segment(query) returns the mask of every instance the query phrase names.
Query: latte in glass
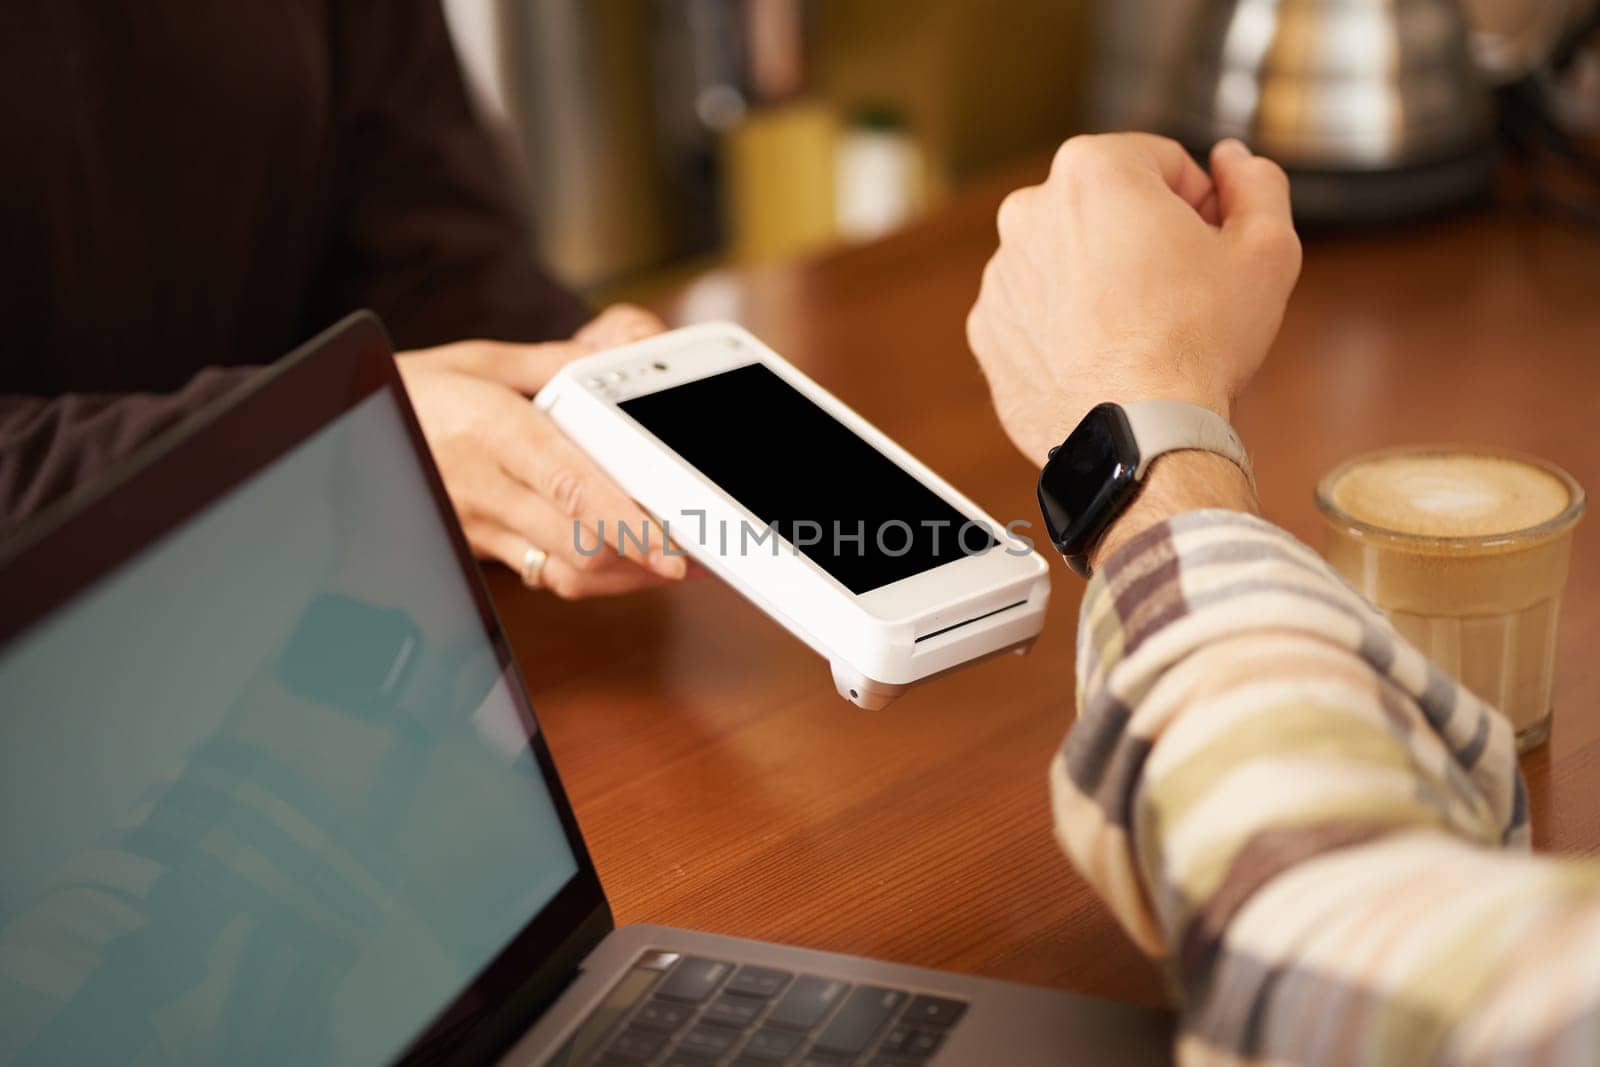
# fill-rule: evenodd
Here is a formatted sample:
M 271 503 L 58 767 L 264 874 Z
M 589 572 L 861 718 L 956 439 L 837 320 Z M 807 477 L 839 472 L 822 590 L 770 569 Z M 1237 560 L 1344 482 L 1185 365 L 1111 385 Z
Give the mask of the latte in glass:
M 1544 461 L 1514 453 L 1473 448 L 1425 447 L 1391 450 L 1355 458 L 1328 474 L 1317 487 L 1317 502 L 1328 524 L 1325 556 L 1338 571 L 1391 619 L 1398 631 L 1465 686 L 1510 717 L 1521 752 L 1543 743 L 1550 731 L 1557 624 L 1574 528 L 1585 507 L 1584 491 L 1566 472 Z

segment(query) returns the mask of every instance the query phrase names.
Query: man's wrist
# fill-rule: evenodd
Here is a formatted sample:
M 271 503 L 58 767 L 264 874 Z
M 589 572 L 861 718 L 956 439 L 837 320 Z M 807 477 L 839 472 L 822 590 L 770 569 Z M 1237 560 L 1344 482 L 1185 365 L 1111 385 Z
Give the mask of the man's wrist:
M 1090 553 L 1090 562 L 1095 572 L 1122 545 L 1145 530 L 1186 512 L 1211 508 L 1217 508 L 1255 513 L 1260 509 L 1245 473 L 1236 463 L 1219 454 L 1201 450 L 1188 449 L 1162 454 L 1152 462 L 1133 501 L 1114 522 Z
M 1125 405 L 1151 400 L 1171 400 L 1184 402 L 1211 410 L 1226 421 L 1231 420 L 1233 402 L 1231 396 L 1222 390 L 1205 388 L 1183 381 L 1171 379 L 1155 380 L 1130 380 L 1096 389 L 1091 402 L 1082 405 L 1082 414 L 1099 403 L 1110 402 Z

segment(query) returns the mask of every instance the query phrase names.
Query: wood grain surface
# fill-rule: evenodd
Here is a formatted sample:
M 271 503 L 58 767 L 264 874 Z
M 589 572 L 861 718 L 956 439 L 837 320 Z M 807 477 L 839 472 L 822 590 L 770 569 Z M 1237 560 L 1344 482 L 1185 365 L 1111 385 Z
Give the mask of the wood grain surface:
M 1156 1003 L 1163 999 L 1160 980 L 1056 848 L 1047 811 L 1046 766 L 1072 719 L 1073 635 L 1082 584 L 1055 560 L 1048 626 L 1030 657 L 1003 657 L 935 681 L 879 713 L 861 712 L 835 696 L 825 663 L 715 580 L 618 600 L 570 603 L 526 591 L 498 568 L 490 584 L 618 920 L 685 926 Z M 1600 234 L 1505 208 L 1374 234 L 1308 236 L 1305 270 L 1276 349 L 1235 418 L 1254 455 L 1267 516 L 1316 546 L 1322 538 L 1311 492 L 1320 474 L 1356 451 L 1405 442 L 1467 441 L 1512 446 L 1551 458 L 1600 491 Z M 992 215 L 1006 189 L 1038 177 L 1042 164 L 994 180 L 894 238 L 798 264 L 708 275 L 661 305 L 671 321 L 730 317 L 743 323 L 1002 519 L 1034 518 L 1033 472 L 1001 434 L 962 329 L 994 236 Z M 1580 530 L 1562 626 L 1553 741 L 1526 758 L 1538 846 L 1565 852 L 1592 852 L 1600 843 L 1600 529 L 1592 516 Z

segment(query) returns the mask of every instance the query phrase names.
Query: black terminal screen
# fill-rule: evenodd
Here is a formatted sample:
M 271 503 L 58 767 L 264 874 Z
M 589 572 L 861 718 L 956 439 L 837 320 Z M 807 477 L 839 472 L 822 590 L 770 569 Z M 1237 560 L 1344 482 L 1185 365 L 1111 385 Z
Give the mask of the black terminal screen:
M 622 409 L 761 521 L 749 529 L 706 530 L 705 542 L 721 554 L 783 551 L 774 537 L 760 538 L 769 528 L 856 595 L 998 546 L 987 526 L 962 513 L 759 362 L 620 402 Z M 674 529 L 694 528 L 695 516 L 667 516 Z

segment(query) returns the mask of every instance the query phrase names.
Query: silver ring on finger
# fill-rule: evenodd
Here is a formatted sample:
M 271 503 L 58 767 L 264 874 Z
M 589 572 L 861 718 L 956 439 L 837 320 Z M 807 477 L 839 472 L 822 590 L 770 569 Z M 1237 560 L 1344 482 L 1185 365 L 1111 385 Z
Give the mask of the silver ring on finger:
M 531 589 L 541 588 L 542 582 L 542 573 L 548 561 L 548 553 L 541 549 L 530 544 L 525 550 L 522 560 L 521 569 L 521 577 L 524 585 Z

